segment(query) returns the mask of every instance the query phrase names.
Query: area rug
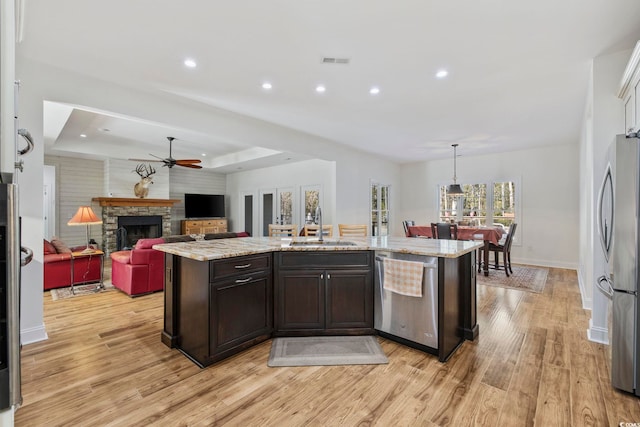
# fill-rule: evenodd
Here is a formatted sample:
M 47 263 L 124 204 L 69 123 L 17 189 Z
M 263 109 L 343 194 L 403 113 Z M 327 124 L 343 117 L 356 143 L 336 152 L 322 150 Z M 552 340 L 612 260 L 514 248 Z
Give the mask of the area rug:
M 71 292 L 71 288 L 69 287 L 52 289 L 51 294 L 52 300 L 56 300 L 76 297 L 86 295 L 95 294 L 97 293 L 111 291 L 117 289 L 109 282 L 104 282 L 104 288 L 97 290 L 98 283 L 74 286 L 74 293 Z
M 274 338 L 267 366 L 273 367 L 292 366 L 341 365 L 366 364 L 387 364 L 388 360 L 377 340 L 374 336 L 332 336 L 328 337 L 296 337 Z
M 508 278 L 503 270 L 489 270 L 489 276 L 487 277 L 482 273 L 478 273 L 477 280 L 478 284 L 509 288 L 537 293 L 541 293 L 544 289 L 548 273 L 548 269 L 528 266 L 514 265 L 512 273 Z

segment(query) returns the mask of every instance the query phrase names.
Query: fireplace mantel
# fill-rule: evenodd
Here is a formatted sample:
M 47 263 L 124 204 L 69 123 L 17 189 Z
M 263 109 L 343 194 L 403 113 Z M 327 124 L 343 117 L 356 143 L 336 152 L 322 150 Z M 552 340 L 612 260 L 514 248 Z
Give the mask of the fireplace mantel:
M 173 204 L 182 202 L 182 200 L 176 199 L 156 199 L 134 198 L 125 198 L 103 197 L 96 197 L 91 200 L 99 202 L 100 206 L 123 207 L 135 207 L 139 206 L 158 207 L 172 207 Z

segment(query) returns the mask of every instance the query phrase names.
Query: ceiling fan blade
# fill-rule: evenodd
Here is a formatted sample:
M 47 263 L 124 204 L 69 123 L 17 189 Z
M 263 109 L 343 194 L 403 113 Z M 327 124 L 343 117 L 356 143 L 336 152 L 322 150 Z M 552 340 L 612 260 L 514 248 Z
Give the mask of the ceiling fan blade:
M 131 161 L 146 162 L 162 162 L 165 160 L 159 159 L 161 160 L 149 159 L 140 159 L 130 158 L 127 160 Z
M 183 164 L 177 163 L 177 165 L 184 167 L 192 168 L 197 169 L 201 169 L 202 167 L 203 166 L 192 164 Z
M 182 165 L 187 164 L 201 163 L 201 160 L 199 159 L 179 159 L 181 160 L 176 160 L 176 164 Z

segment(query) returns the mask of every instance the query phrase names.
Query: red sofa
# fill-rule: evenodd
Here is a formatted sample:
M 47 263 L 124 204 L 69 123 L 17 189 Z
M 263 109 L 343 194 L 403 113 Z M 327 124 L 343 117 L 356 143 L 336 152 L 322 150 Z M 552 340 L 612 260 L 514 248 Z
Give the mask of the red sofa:
M 44 239 L 44 275 L 43 288 L 45 291 L 51 289 L 71 286 L 71 252 L 77 252 L 85 249 L 86 245 L 75 247 L 68 247 L 58 240 L 54 239 L 50 242 Z M 100 281 L 102 263 L 101 256 L 95 256 L 89 255 L 74 259 L 73 267 L 74 273 L 73 284 L 90 283 Z
M 115 251 L 110 255 L 112 262 L 111 281 L 114 286 L 131 296 L 135 296 L 163 290 L 164 286 L 164 253 L 152 249 L 152 245 L 167 243 L 190 241 L 195 240 L 186 234 L 161 238 L 140 239 L 132 250 Z M 205 235 L 205 240 L 221 238 L 244 237 L 249 235 L 245 232 L 239 233 L 218 233 Z

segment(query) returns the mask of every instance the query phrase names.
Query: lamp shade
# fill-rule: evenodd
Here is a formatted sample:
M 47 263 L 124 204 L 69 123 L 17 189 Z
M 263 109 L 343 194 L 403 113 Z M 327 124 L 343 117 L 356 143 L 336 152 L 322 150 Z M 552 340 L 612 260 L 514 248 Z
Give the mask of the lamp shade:
M 464 192 L 459 184 L 452 184 L 447 186 L 447 195 L 454 196 L 462 195 L 465 193 Z
M 73 217 L 69 220 L 67 224 L 71 226 L 78 225 L 95 225 L 104 223 L 94 213 L 90 206 L 80 206 L 78 210 Z
M 454 149 L 453 164 L 454 167 L 453 184 L 447 186 L 447 196 L 459 196 L 465 194 L 461 187 L 456 181 L 457 180 L 456 171 L 456 151 L 458 144 L 451 144 Z

